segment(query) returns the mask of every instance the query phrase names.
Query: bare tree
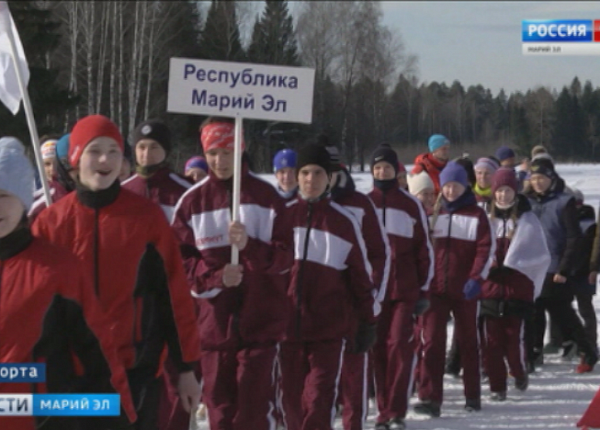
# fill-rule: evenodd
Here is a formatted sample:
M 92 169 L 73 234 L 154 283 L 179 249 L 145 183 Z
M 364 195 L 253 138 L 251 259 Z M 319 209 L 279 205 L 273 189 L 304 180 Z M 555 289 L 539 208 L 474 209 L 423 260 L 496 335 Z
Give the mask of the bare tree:
M 146 39 L 145 34 L 147 27 L 149 4 L 148 2 L 135 2 L 135 21 L 131 55 L 127 79 L 128 97 L 128 112 L 127 125 L 128 129 L 134 127 L 136 121 L 139 103 L 141 90 L 144 54 L 144 50 Z

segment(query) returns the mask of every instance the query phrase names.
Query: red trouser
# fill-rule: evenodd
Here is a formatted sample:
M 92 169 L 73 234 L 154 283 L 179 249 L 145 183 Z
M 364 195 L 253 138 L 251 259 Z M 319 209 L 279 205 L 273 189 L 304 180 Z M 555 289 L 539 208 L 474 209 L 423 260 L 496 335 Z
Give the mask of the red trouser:
M 377 419 L 377 423 L 383 423 L 395 418 L 405 418 L 412 389 L 415 367 L 417 362 L 415 332 L 415 321 L 413 315 L 416 301 L 390 301 L 383 304 L 378 324 L 378 339 L 373 351 L 374 359 L 374 368 L 379 415 Z
M 463 370 L 463 381 L 465 398 L 471 400 L 480 399 L 481 394 L 480 379 L 480 371 L 479 332 L 477 326 L 478 304 L 476 300 L 453 299 L 443 296 L 431 295 L 430 302 L 430 308 L 423 314 L 423 354 L 420 373 L 419 399 L 432 401 L 441 405 L 443 398 L 443 380 L 445 364 L 447 333 L 447 323 L 451 310 L 455 318 L 455 329 L 458 335 L 458 342 Z
M 512 315 L 497 318 L 486 316 L 484 319 L 484 327 L 486 339 L 484 351 L 486 362 L 486 369 L 488 373 L 491 392 L 499 392 L 507 390 L 507 371 L 504 359 L 506 357 L 511 372 L 514 377 L 520 379 L 525 376 L 526 368 L 526 358 L 524 336 L 524 323 L 523 319 L 517 316 Z
M 339 403 L 343 405 L 342 418 L 344 430 L 362 430 L 367 417 L 368 409 L 368 353 L 356 354 L 348 352 L 344 354 L 340 384 L 340 399 Z
M 343 359 L 344 349 L 344 341 L 340 340 L 332 341 L 308 342 L 284 342 L 281 347 L 281 390 L 284 419 L 287 430 L 332 430 L 336 411 L 335 406 Z
M 278 347 L 274 345 L 264 345 L 233 351 L 211 351 L 203 350 L 201 354 L 201 364 L 204 382 L 203 387 L 203 400 L 207 407 L 209 422 L 211 430 L 268 430 L 274 427 L 275 393 L 276 376 L 275 363 Z

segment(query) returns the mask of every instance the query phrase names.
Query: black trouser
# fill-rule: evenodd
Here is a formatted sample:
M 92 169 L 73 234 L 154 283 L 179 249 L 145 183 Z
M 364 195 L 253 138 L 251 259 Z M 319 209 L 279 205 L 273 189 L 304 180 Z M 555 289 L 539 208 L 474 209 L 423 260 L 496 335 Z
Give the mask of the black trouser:
M 575 295 L 578 306 L 578 312 L 584 322 L 584 328 L 587 339 L 593 347 L 597 347 L 597 321 L 596 312 L 593 303 L 593 292 L 583 291 L 577 290 Z
M 568 283 L 562 284 L 555 284 L 552 279 L 555 274 L 549 274 L 546 278 L 542 293 L 535 303 L 535 314 L 534 318 L 535 332 L 534 348 L 540 351 L 543 349 L 543 343 L 546 326 L 545 311 L 547 311 L 553 321 L 555 321 L 562 335 L 563 339 L 572 339 L 578 347 L 579 351 L 587 355 L 592 353 L 592 347 L 587 338 L 583 326 L 572 305 L 573 295 L 572 288 Z
M 158 430 L 158 418 L 160 394 L 160 378 L 135 377 L 132 371 L 128 371 L 128 378 L 133 400 L 138 418 L 135 424 L 130 428 L 133 430 Z

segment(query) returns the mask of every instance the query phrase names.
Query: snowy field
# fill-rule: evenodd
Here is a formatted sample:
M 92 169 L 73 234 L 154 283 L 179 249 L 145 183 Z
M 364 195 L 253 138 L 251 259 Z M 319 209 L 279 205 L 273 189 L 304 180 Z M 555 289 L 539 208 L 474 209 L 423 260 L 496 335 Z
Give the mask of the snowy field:
M 483 385 L 482 411 L 474 413 L 468 413 L 463 410 L 464 400 L 461 381 L 445 375 L 444 387 L 445 398 L 442 410 L 442 417 L 432 419 L 416 415 L 410 411 L 407 417 L 407 428 L 411 430 L 495 430 L 548 429 L 559 430 L 576 429 L 576 424 L 600 386 L 600 366 L 593 373 L 578 375 L 574 371 L 577 362 L 563 363 L 559 354 L 545 356 L 546 364 L 531 375 L 529 389 L 523 393 L 516 391 L 510 382 L 507 401 L 500 403 L 489 402 L 489 386 Z M 600 198 L 600 165 L 560 165 L 556 168 L 568 185 L 580 189 L 584 194 L 586 202 L 597 209 Z M 354 174 L 356 184 L 359 191 L 368 192 L 372 187 L 372 180 L 370 174 Z M 374 429 L 375 410 L 370 410 L 365 430 Z M 595 307 L 600 321 L 600 299 L 595 295 Z M 335 429 L 342 430 L 343 426 L 338 418 Z M 273 183 L 273 175 L 263 175 L 267 179 Z M 208 429 L 207 422 L 202 422 L 201 429 Z M 411 405 L 418 400 L 413 397 Z M 452 328 L 449 324 L 449 339 Z

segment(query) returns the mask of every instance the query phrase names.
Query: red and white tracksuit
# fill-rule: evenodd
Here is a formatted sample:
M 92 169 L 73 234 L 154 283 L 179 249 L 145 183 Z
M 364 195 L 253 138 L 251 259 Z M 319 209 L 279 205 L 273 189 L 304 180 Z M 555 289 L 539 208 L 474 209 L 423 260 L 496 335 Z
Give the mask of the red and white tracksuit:
M 481 395 L 479 338 L 477 325 L 478 311 L 478 300 L 465 300 L 463 288 L 470 278 L 482 282 L 488 275 L 495 251 L 495 237 L 491 232 L 490 223 L 483 209 L 479 208 L 471 190 L 468 187 L 464 194 L 455 201 L 449 203 L 444 200 L 439 216 L 432 223 L 435 260 L 435 274 L 430 287 L 430 308 L 423 314 L 423 353 L 420 372 L 420 381 L 418 393 L 420 399 L 441 405 L 443 398 L 443 381 L 448 319 L 450 311 L 454 315 L 464 373 L 464 390 L 467 400 L 479 400 Z
M 332 200 L 344 207 L 354 215 L 361 229 L 362 236 L 365 242 L 367 252 L 367 256 L 372 268 L 372 278 L 376 291 L 375 302 L 380 303 L 383 299 L 388 282 L 390 267 L 390 251 L 388 241 L 374 205 L 370 198 L 356 190 L 352 178 L 347 170 L 343 169 L 339 172 L 339 178 L 331 194 Z M 340 396 L 339 403 L 343 406 L 342 417 L 343 425 L 345 430 L 362 430 L 368 413 L 368 393 L 371 376 L 368 353 L 362 353 L 358 354 L 347 351 L 344 356 L 340 385 Z
M 392 255 L 391 273 L 378 325 L 378 340 L 373 352 L 377 396 L 379 411 L 377 422 L 387 422 L 392 419 L 405 417 L 412 388 L 412 379 L 417 361 L 416 351 L 414 310 L 418 299 L 427 297 L 430 282 L 433 276 L 433 251 L 429 238 L 427 218 L 422 205 L 417 199 L 404 190 L 395 187 L 388 190 L 375 189 L 369 194 L 376 206 L 387 233 Z
M 308 202 L 300 197 L 288 204 L 287 215 L 292 225 L 294 233 L 294 263 L 291 273 L 288 294 L 292 304 L 292 318 L 281 351 L 282 384 L 281 389 L 285 424 L 288 430 L 332 430 L 335 416 L 335 406 L 346 340 L 353 336 L 358 320 L 370 324 L 374 323 L 373 303 L 373 285 L 370 278 L 370 266 L 359 226 L 352 214 L 326 197 L 314 202 Z
M 290 314 L 284 283 L 275 280 L 289 270 L 293 262 L 292 245 L 292 231 L 282 218 L 283 201 L 272 186 L 256 176 L 244 165 L 242 170 L 240 220 L 245 227 L 249 238 L 246 247 L 240 251 L 240 263 L 243 267 L 243 280 L 239 286 L 226 288 L 223 284 L 223 267 L 231 262 L 231 249 L 228 232 L 231 216 L 232 180 L 218 180 L 211 171 L 207 178 L 190 188 L 182 197 L 176 207 L 172 225 L 180 241 L 189 280 L 199 304 L 198 322 L 201 339 L 201 365 L 203 379 L 203 399 L 207 406 L 210 425 L 212 430 L 270 429 L 274 422 L 275 394 L 275 363 L 279 342 L 283 339 Z

